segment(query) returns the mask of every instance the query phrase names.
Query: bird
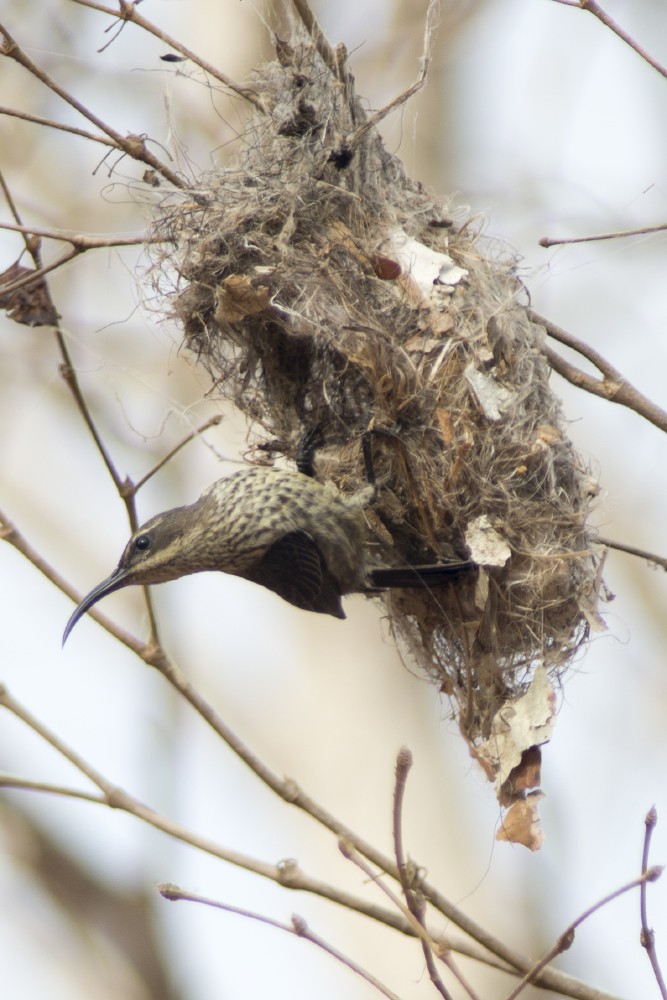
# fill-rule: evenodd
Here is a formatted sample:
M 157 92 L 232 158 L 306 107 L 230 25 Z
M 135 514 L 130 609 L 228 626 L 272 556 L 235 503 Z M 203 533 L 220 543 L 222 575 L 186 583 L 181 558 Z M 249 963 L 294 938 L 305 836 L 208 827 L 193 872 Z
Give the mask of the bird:
M 219 571 L 241 577 L 271 590 L 292 605 L 305 610 L 345 618 L 341 597 L 354 592 L 373 593 L 388 587 L 429 586 L 451 580 L 474 568 L 474 564 L 465 560 L 419 567 L 369 567 L 368 551 L 369 531 L 363 510 L 375 497 L 376 487 L 371 484 L 350 497 L 341 493 L 330 483 L 323 484 L 302 471 L 252 465 L 212 483 L 193 504 L 177 507 L 152 517 L 131 536 L 114 571 L 81 600 L 68 620 L 63 637 L 63 646 L 78 620 L 102 598 L 126 586 L 162 583 L 202 571 Z

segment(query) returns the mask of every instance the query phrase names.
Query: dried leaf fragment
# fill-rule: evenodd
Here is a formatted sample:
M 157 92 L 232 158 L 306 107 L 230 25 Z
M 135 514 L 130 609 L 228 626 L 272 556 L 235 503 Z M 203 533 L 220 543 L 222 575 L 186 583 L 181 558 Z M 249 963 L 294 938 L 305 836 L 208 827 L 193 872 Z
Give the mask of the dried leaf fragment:
M 517 699 L 506 702 L 493 717 L 491 734 L 485 742 L 475 748 L 475 755 L 491 781 L 495 779 L 497 796 L 501 806 L 509 806 L 495 839 L 521 844 L 534 851 L 540 849 L 544 840 L 538 812 L 539 801 L 545 794 L 538 788 L 541 778 L 541 745 L 549 740 L 555 723 L 556 699 L 555 692 L 544 668 L 538 668 L 525 694 Z
M 464 375 L 482 411 L 489 421 L 496 422 L 501 420 L 504 410 L 508 408 L 513 396 L 512 392 L 496 380 L 493 375 L 479 371 L 471 364 L 466 367 Z
M 556 694 L 544 668 L 539 668 L 525 693 L 516 700 L 507 702 L 496 713 L 492 721 L 491 735 L 477 750 L 478 755 L 487 759 L 494 768 L 498 789 L 502 787 L 513 769 L 519 765 L 523 753 L 530 748 L 546 742 L 550 739 L 555 721 Z
M 471 559 L 480 566 L 495 567 L 500 567 L 505 565 L 511 557 L 511 549 L 508 542 L 497 530 L 493 528 L 487 515 L 483 515 L 471 521 L 465 534 L 465 540 L 469 550 Z
M 5 288 L 22 278 L 35 273 L 34 269 L 24 267 L 16 262 L 0 274 L 0 309 L 6 310 L 9 317 L 18 323 L 32 327 L 55 325 L 59 317 L 52 304 L 45 281 L 41 278 L 13 291 L 3 292 Z
M 541 770 L 542 756 L 540 746 L 534 745 L 523 751 L 519 764 L 514 767 L 500 789 L 498 795 L 498 799 L 501 805 L 506 807 L 523 798 L 531 791 L 539 788 L 541 781 Z
M 545 795 L 541 792 L 534 792 L 524 799 L 515 802 L 505 815 L 501 825 L 496 834 L 496 840 L 519 844 L 533 851 L 539 850 L 543 845 L 545 836 L 541 826 L 539 815 L 539 802 Z
M 269 302 L 269 288 L 264 285 L 255 285 L 248 275 L 233 274 L 224 279 L 222 286 L 216 289 L 216 302 L 215 317 L 218 322 L 225 323 L 235 323 L 247 316 L 259 314 L 265 310 Z

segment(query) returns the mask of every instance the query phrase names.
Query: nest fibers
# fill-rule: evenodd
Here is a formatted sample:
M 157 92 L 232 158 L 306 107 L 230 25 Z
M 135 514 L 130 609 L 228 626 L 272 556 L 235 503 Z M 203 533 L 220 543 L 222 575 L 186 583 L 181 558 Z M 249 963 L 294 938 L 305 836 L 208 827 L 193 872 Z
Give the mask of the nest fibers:
M 303 433 L 317 426 L 325 437 L 327 465 L 317 473 L 350 494 L 366 486 L 359 440 L 369 430 L 380 494 L 369 515 L 376 564 L 413 566 L 471 555 L 481 569 L 448 586 L 397 591 L 383 598 L 392 630 L 453 701 L 462 729 L 474 748 L 489 737 L 498 708 L 524 695 L 538 667 L 559 675 L 587 635 L 595 601 L 598 568 L 586 525 L 592 482 L 564 433 L 560 405 L 549 386 L 550 370 L 541 351 L 544 331 L 529 320 L 522 289 L 510 262 L 485 256 L 473 228 L 406 176 L 400 162 L 385 151 L 357 97 L 343 59 L 301 37 L 297 44 L 277 43 L 278 59 L 258 70 L 252 82 L 267 111 L 253 111 L 237 165 L 198 177 L 184 204 L 164 203 L 153 234 L 169 245 L 157 267 L 162 289 L 177 274 L 176 288 L 169 289 L 171 311 L 183 327 L 186 345 L 206 367 L 217 385 L 266 435 L 265 447 L 293 458 Z

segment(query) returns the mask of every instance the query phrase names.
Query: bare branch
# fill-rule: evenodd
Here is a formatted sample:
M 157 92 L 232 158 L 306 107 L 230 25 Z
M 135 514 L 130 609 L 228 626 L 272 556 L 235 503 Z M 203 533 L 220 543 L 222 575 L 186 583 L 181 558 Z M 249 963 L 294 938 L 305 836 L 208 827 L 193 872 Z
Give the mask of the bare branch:
M 259 913 L 227 904 L 201 895 L 183 890 L 172 884 L 163 883 L 157 887 L 161 895 L 166 899 L 172 901 L 188 901 L 198 903 L 251 919 L 287 932 L 310 942 L 326 952 L 369 983 L 390 1000 L 401 1000 L 398 996 L 386 987 L 372 975 L 311 931 L 303 918 L 296 914 L 292 914 L 292 924 L 288 925 Z
M 84 397 L 61 329 L 56 326 L 55 333 L 63 361 L 60 367 L 60 373 L 70 390 L 81 415 L 92 436 L 98 451 L 126 508 L 131 530 L 133 533 L 138 527 L 135 499 L 136 491 L 129 477 L 122 480 L 96 426 Z M 142 591 L 149 622 L 149 640 L 152 647 L 159 643 L 157 622 L 149 587 L 143 586 Z
M 142 486 L 170 461 L 183 447 L 212 427 L 217 425 L 222 421 L 222 417 L 219 413 L 208 420 L 198 428 L 185 437 L 173 448 L 147 473 L 132 487 L 134 495 L 138 492 Z
M 307 0 L 292 0 L 295 9 L 304 26 L 311 37 L 320 56 L 334 76 L 339 77 L 341 72 L 341 63 L 314 15 Z
M 147 237 L 144 233 L 126 237 L 118 236 L 103 236 L 91 234 L 74 233 L 59 229 L 44 227 L 29 226 L 0 222 L 0 230 L 14 231 L 27 235 L 32 235 L 64 242 L 70 242 L 80 253 L 90 249 L 108 248 L 116 246 L 123 246 L 146 245 L 152 242 L 163 242 Z
M 136 506 L 133 493 L 127 492 L 127 482 L 122 481 L 95 425 L 81 390 L 52 298 L 48 284 L 43 281 L 42 288 L 62 361 L 60 372 L 70 390 L 120 496 L 124 501 L 130 524 L 133 531 L 137 528 Z M 17 549 L 24 545 L 23 554 L 49 578 L 67 593 L 70 587 L 65 582 L 21 537 L 9 520 L 0 515 L 0 536 L 12 541 Z M 0 173 L 0 183 L 19 230 L 23 234 L 25 246 L 33 261 L 36 270 L 30 278 L 35 281 L 35 274 L 43 275 L 51 269 L 43 265 L 41 253 L 41 238 L 28 228 L 24 227 L 4 178 Z M 142 587 L 149 622 L 151 644 L 158 644 L 157 623 L 149 588 Z M 80 252 L 75 245 L 69 257 L 75 256 Z M 108 619 L 101 617 L 100 621 L 108 623 Z M 57 266 L 64 261 L 62 257 Z M 6 287 L 2 290 L 7 293 Z
M 104 135 L 100 136 L 72 126 L 57 122 L 56 121 L 15 109 L 0 106 L 0 114 L 31 122 L 44 127 L 52 128 L 73 134 L 107 146 L 114 149 L 119 148 L 115 141 Z
M 177 188 L 186 187 L 186 182 L 158 159 L 147 149 L 145 138 L 137 135 L 123 136 L 96 116 L 71 94 L 61 87 L 43 70 L 35 64 L 4 27 L 0 24 L 0 35 L 2 39 L 0 54 L 12 59 L 21 65 L 32 75 L 91 122 L 111 139 L 117 148 L 136 160 L 144 162 L 167 179 Z
M 112 784 L 14 699 L 4 686 L 0 685 L 0 706 L 10 711 L 69 761 L 100 789 L 100 794 L 0 773 L 0 787 L 54 794 L 122 810 L 160 831 L 207 854 L 273 881 L 285 888 L 318 895 L 411 937 L 418 936 L 413 923 L 399 913 L 380 907 L 354 895 L 308 875 L 295 862 L 283 862 L 273 865 L 224 848 L 207 838 L 200 837 L 184 827 L 171 821 L 150 809 L 123 790 Z M 491 967 L 511 972 L 507 966 L 492 959 L 480 949 L 466 941 L 447 938 L 447 948 L 460 953 Z
M 345 144 L 349 149 L 353 149 L 370 129 L 376 126 L 394 110 L 404 104 L 425 86 L 430 64 L 433 42 L 437 26 L 437 21 L 439 10 L 439 0 L 429 0 L 427 11 L 424 34 L 424 42 L 420 73 L 413 84 L 390 102 L 373 114 L 346 140 Z
M 599 537 L 599 542 L 609 548 L 635 556 L 639 558 L 644 559 L 648 562 L 658 566 L 667 571 L 667 558 L 659 556 L 654 553 L 603 537 Z
M 597 911 L 625 893 L 639 887 L 647 881 L 655 881 L 662 874 L 662 868 L 656 867 L 644 871 L 642 876 L 627 883 L 601 899 L 586 910 L 574 921 L 570 924 L 547 953 L 507 996 L 504 1000 L 514 1000 L 531 982 L 537 982 L 535 975 L 557 956 L 570 948 L 574 940 L 576 928 Z
M 544 345 L 542 349 L 552 368 L 572 384 L 602 398 L 606 399 L 627 407 L 640 415 L 663 431 L 667 431 L 667 412 L 658 406 L 640 392 L 597 351 L 564 330 L 554 323 L 529 309 L 527 313 L 533 322 L 544 327 L 549 336 L 572 349 L 591 362 L 603 375 L 602 380 L 582 371 L 559 355 L 548 345 Z
M 606 13 L 596 0 L 554 0 L 556 3 L 588 11 L 599 20 L 663 76 L 667 78 L 667 70 L 644 49 L 616 22 Z
M 263 101 L 254 88 L 247 86 L 240 85 L 225 74 L 154 24 L 143 17 L 136 9 L 138 3 L 125 0 L 118 0 L 120 6 L 118 10 L 87 0 L 70 0 L 79 5 L 103 13 L 126 22 L 131 22 L 159 39 L 172 49 L 191 61 L 210 76 L 215 79 L 263 112 L 267 111 Z
M 351 841 L 339 840 L 339 849 L 342 855 L 358 867 L 370 882 L 380 890 L 404 916 L 409 922 L 416 936 L 426 943 L 430 950 L 437 951 L 436 940 L 431 938 L 425 928 L 398 896 L 386 883 L 384 879 L 384 873 L 376 871 L 371 866 L 356 849 Z
M 667 1000 L 667 987 L 661 970 L 655 945 L 655 935 L 653 929 L 649 927 L 647 913 L 647 882 L 643 881 L 640 888 L 640 910 L 641 924 L 640 943 L 645 949 L 650 962 L 663 1000 Z M 642 857 L 642 875 L 647 874 L 651 838 L 657 822 L 657 810 L 653 805 L 645 817 L 645 833 Z
M 0 771 L 0 787 L 25 791 L 32 791 L 56 795 L 61 797 L 70 798 L 102 805 L 108 805 L 106 797 L 102 794 L 88 792 L 70 787 L 22 778 Z M 0 701 L 2 693 L 5 689 L 0 684 Z
M 424 928 L 424 907 L 423 898 L 419 899 L 413 886 L 414 880 L 412 870 L 409 874 L 404 854 L 402 832 L 402 813 L 405 788 L 409 771 L 412 765 L 412 754 L 406 746 L 399 751 L 396 764 L 392 824 L 393 830 L 394 850 L 401 888 L 408 908 L 420 925 Z M 423 936 L 420 940 L 429 977 L 437 992 L 446 1000 L 451 1000 L 451 995 L 442 981 L 436 968 L 430 943 Z
M 3 297 L 13 296 L 22 289 L 30 287 L 42 282 L 44 277 L 85 252 L 94 249 L 125 246 L 146 245 L 158 241 L 144 236 L 122 237 L 66 233 L 65 231 L 39 227 L 31 227 L 15 224 L 0 222 L 0 230 L 19 232 L 26 236 L 41 237 L 72 243 L 72 249 L 66 252 L 51 264 L 38 267 L 1 286 Z
M 667 223 L 657 225 L 642 227 L 640 228 L 580 237 L 562 238 L 556 238 L 544 237 L 539 240 L 539 245 L 546 248 L 558 245 L 576 244 L 623 238 L 631 236 L 644 235 L 660 232 L 667 230 Z
M 62 371 L 83 416 L 113 477 L 115 470 L 95 428 L 78 385 L 64 338 L 59 325 L 58 314 L 47 283 L 43 282 L 42 290 L 45 297 L 63 362 Z M 8 186 L 5 181 L 4 176 L 0 175 L 0 184 L 18 228 L 23 235 L 26 248 L 32 259 L 36 270 L 30 277 L 35 281 L 35 274 L 45 273 L 41 253 L 41 238 L 28 228 L 24 227 Z M 12 535 L 14 529 L 10 522 L 5 520 L 5 525 Z M 8 289 L 6 285 L 2 291 L 7 294 Z

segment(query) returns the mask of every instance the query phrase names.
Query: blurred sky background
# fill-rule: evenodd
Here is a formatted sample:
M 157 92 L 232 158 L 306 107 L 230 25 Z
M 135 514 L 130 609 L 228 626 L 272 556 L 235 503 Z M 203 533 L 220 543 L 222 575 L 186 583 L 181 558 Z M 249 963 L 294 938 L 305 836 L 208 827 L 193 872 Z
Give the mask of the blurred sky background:
M 400 661 L 374 607 L 360 597 L 346 601 L 346 623 L 300 612 L 260 589 L 223 575 L 198 575 L 155 589 L 165 646 L 224 718 L 277 773 L 290 775 L 333 813 L 388 853 L 395 755 L 407 743 L 415 760 L 406 795 L 406 847 L 446 895 L 509 944 L 537 957 L 586 906 L 639 873 L 645 813 L 654 802 L 659 812 L 651 860 L 667 863 L 667 584 L 664 573 L 612 552 L 604 576 L 616 599 L 605 609 L 609 633 L 596 637 L 565 678 L 555 736 L 544 752 L 542 818 L 548 840 L 539 854 L 493 841 L 499 817 L 493 790 L 472 763 L 444 701 Z M 542 250 L 540 237 L 581 235 L 661 223 L 667 214 L 665 163 L 666 81 L 589 14 L 545 0 L 444 2 L 428 89 L 383 125 L 387 145 L 423 183 L 489 217 L 485 231 L 516 250 L 534 308 L 599 350 L 651 399 L 663 404 L 667 371 L 665 234 Z M 385 903 L 338 854 L 334 838 L 272 796 L 153 674 L 88 618 L 79 624 L 63 653 L 59 641 L 72 604 L 8 545 L 0 547 L 0 682 L 107 777 L 158 810 L 226 845 L 271 862 L 294 856 L 307 871 Z M 150 996 L 96 930 L 95 920 L 66 919 L 35 876 L 35 841 L 17 806 L 81 860 L 102 883 L 129 893 L 166 880 L 285 921 L 298 911 L 315 931 L 362 963 L 406 1000 L 433 996 L 417 944 L 315 898 L 289 892 L 182 846 L 126 816 L 75 801 L 8 791 L 0 798 L 0 954 L 4 995 L 21 1000 Z M 219 410 L 206 376 L 179 347 L 179 331 L 156 312 L 153 293 L 135 274 L 149 263 L 133 251 L 102 250 L 58 271 L 51 283 L 84 392 L 120 473 L 138 479 L 184 435 Z M 49 331 L 20 326 L 0 319 L 0 505 L 41 553 L 84 593 L 111 571 L 128 537 L 124 511 L 58 372 L 57 348 Z M 62 0 L 2 0 L 2 20 L 31 57 L 121 132 L 147 133 L 168 148 L 176 141 L 195 170 L 223 164 L 240 121 L 238 105 L 213 95 L 189 69 L 159 62 L 166 46 L 130 25 L 101 54 L 111 20 Z M 360 1000 L 379 995 L 330 958 L 280 932 L 217 911 L 162 901 L 155 892 L 151 908 L 182 996 L 192 1000 L 314 996 Z M 139 232 L 150 215 L 127 186 L 142 168 L 121 162 L 111 179 L 96 145 L 5 118 L 0 124 L 0 164 L 26 223 L 95 232 Z M 635 414 L 574 389 L 554 374 L 573 440 L 603 487 L 595 518 L 604 535 L 666 555 L 667 439 Z M 331 41 L 347 43 L 359 93 L 378 108 L 415 79 L 421 50 L 425 3 L 340 0 L 314 5 Z M 238 80 L 270 49 L 261 4 L 237 0 L 145 0 L 140 12 Z M 560 967 L 628 1000 L 658 995 L 639 937 L 639 899 L 635 893 L 611 904 L 582 927 Z M 244 423 L 226 411 L 223 424 L 180 453 L 139 495 L 139 518 L 196 498 L 203 487 L 231 469 L 246 445 Z M 85 788 L 84 780 L 11 716 L 0 714 L 0 770 Z M 663 64 L 667 62 L 667 6 L 650 0 L 606 0 L 607 10 Z M 1 63 L 3 103 L 85 127 L 80 118 L 18 66 Z M 102 609 L 136 634 L 145 633 L 140 593 L 132 588 L 107 600 Z M 667 966 L 667 881 L 649 891 L 649 915 Z M 481 970 L 465 966 L 482 997 L 502 996 Z M 2 234 L 2 268 L 19 255 L 19 239 Z

